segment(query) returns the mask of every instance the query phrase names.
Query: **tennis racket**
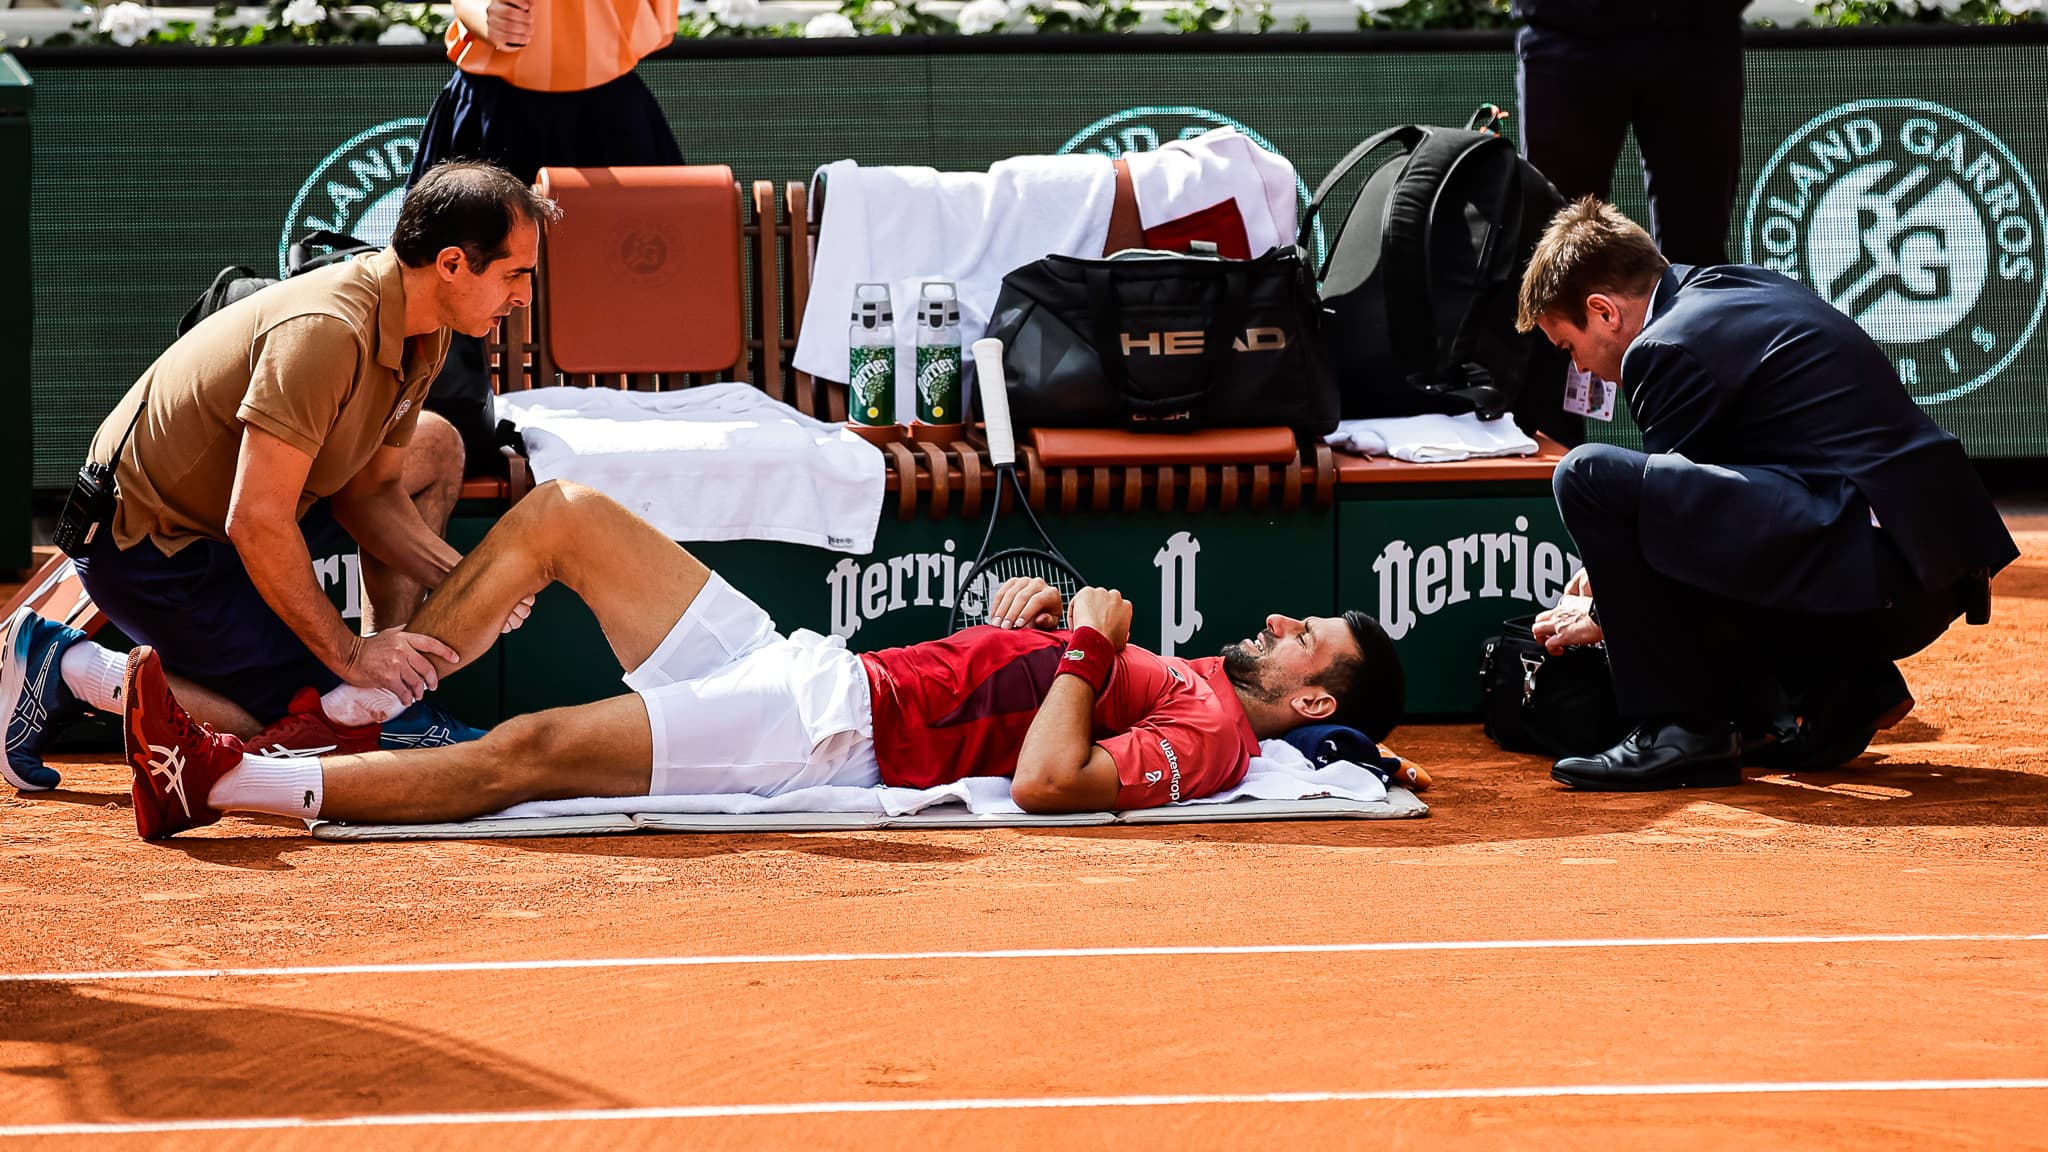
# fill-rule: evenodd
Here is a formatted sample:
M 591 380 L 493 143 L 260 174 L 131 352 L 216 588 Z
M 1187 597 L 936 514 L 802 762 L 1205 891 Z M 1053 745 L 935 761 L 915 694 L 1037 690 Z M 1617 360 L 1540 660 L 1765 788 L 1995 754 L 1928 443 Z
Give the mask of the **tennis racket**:
M 996 469 L 995 490 L 981 547 L 959 584 L 949 631 L 987 623 L 989 605 L 998 587 L 1017 576 L 1041 578 L 1061 592 L 1064 627 L 1066 610 L 1086 582 L 1054 544 L 1033 511 L 1015 469 L 1015 447 L 1004 374 L 1002 340 L 990 338 L 977 341 L 972 345 L 991 461 Z M 1035 531 L 1042 547 L 1007 548 L 990 552 L 997 524 L 1002 515 L 1004 484 L 1015 494 L 1015 504 Z

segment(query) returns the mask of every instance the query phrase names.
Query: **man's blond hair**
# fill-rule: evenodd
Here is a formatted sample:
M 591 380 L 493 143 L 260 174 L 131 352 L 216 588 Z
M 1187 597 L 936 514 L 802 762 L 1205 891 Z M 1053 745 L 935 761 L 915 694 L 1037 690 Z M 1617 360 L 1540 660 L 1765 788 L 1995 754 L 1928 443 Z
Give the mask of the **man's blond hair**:
M 1547 226 L 1532 255 L 1521 284 L 1516 328 L 1525 334 L 1536 327 L 1538 317 L 1549 313 L 1575 326 L 1585 323 L 1585 299 L 1589 294 L 1638 295 L 1652 291 L 1668 264 L 1647 232 L 1612 206 L 1588 195 L 1560 210 Z

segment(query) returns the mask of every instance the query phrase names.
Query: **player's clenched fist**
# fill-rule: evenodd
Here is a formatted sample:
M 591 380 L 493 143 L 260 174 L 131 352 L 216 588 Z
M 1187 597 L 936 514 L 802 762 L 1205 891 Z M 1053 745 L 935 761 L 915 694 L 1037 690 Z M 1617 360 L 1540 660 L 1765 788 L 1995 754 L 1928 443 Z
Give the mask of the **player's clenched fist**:
M 1103 635 L 1115 649 L 1121 650 L 1128 641 L 1133 608 L 1117 590 L 1090 586 L 1081 590 L 1076 594 L 1070 610 L 1071 622 L 1075 628 L 1088 627 Z
M 1059 626 L 1063 604 L 1061 592 L 1042 578 L 1032 577 L 1013 577 L 999 586 L 991 598 L 987 618 L 989 624 L 1004 628 L 1030 627 L 1050 630 Z

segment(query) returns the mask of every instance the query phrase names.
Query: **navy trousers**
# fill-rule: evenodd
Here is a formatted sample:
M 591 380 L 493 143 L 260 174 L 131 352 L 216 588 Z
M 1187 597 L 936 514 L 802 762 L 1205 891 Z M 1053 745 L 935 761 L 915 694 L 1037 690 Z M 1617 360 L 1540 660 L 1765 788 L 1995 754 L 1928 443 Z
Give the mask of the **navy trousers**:
M 1645 505 L 1642 482 L 1649 455 L 1608 445 L 1588 444 L 1571 451 L 1555 472 L 1554 489 L 1560 512 L 1590 576 L 1620 708 L 1624 715 L 1752 722 L 1768 719 L 1781 693 L 1795 698 L 1821 689 L 1875 663 L 1896 661 L 1931 644 L 1963 610 L 1962 589 L 1926 590 L 1919 585 L 1902 555 L 1878 529 L 1879 579 L 1887 604 L 1877 612 L 1832 614 L 1801 612 L 1736 599 L 1731 589 L 1700 587 L 1680 582 L 1652 568 L 1644 559 L 1643 524 L 1662 523 L 1668 512 Z M 1728 540 L 1727 547 L 1739 551 L 1741 540 Z

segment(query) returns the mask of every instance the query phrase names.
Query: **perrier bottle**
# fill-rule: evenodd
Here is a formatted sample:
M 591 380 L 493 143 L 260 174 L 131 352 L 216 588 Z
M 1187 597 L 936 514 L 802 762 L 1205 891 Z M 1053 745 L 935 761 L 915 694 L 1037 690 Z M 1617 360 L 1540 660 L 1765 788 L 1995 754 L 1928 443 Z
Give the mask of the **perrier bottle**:
M 955 425 L 961 423 L 960 404 L 962 362 L 959 307 L 955 285 L 944 281 L 929 281 L 922 284 L 916 319 L 916 420 L 923 425 Z
M 850 423 L 871 427 L 887 427 L 896 425 L 895 396 L 896 353 L 889 285 L 882 283 L 857 284 L 849 338 Z

